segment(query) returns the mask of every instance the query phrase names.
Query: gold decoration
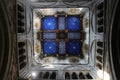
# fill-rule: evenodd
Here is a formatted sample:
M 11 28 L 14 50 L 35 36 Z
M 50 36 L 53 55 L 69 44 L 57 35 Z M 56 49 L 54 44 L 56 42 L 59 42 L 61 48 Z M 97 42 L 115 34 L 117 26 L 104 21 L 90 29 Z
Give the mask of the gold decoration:
M 41 46 L 39 42 L 38 41 L 35 45 L 35 51 L 38 53 L 42 52 L 41 51 Z

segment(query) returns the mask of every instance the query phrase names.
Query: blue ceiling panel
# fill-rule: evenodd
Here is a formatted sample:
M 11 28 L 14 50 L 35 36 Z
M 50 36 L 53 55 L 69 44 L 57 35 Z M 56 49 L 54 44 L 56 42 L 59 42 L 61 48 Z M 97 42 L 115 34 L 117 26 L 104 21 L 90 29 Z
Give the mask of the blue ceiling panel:
M 59 54 L 65 54 L 66 52 L 66 45 L 64 41 L 60 41 L 59 44 Z
M 65 21 L 65 17 L 58 17 L 58 26 L 59 30 L 65 30 L 65 24 L 66 26 L 65 22 L 66 23 Z
M 57 52 L 57 43 L 54 41 L 45 41 L 43 45 L 44 45 L 44 54 L 51 55 L 52 54 L 56 54 Z
M 68 44 L 68 53 L 73 55 L 76 54 L 80 54 L 80 50 L 81 46 L 80 47 L 80 42 L 76 41 L 69 41 Z
M 57 21 L 56 17 L 51 17 L 53 16 L 50 17 L 49 15 L 48 17 L 44 17 L 42 20 L 43 31 L 44 30 L 56 30 L 57 22 Z
M 68 38 L 71 39 L 80 39 L 80 33 L 70 32 L 68 34 Z
M 68 16 L 67 22 L 68 24 L 68 30 L 74 30 L 72 31 L 76 30 L 74 31 L 79 30 L 80 30 L 80 26 L 81 22 L 80 21 L 80 17 L 78 16 Z
M 43 38 L 46 39 L 56 39 L 56 33 L 43 33 Z

